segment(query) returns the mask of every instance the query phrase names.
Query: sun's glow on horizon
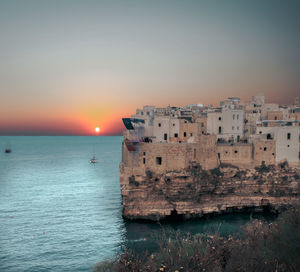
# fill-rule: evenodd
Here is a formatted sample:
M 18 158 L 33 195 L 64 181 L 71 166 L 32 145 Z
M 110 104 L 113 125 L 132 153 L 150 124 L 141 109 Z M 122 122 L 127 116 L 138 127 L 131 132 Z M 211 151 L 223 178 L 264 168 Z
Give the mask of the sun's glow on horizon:
M 96 133 L 99 133 L 100 131 L 100 127 L 96 127 L 95 130 Z

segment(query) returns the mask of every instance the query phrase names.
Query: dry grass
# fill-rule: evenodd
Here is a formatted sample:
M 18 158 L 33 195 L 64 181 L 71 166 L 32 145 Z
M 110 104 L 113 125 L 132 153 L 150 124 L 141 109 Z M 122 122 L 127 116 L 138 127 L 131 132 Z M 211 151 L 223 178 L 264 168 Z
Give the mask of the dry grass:
M 95 272 L 106 272 L 110 271 L 123 272 L 133 272 L 182 271 L 212 271 L 216 272 L 239 271 L 278 271 L 300 271 L 300 207 L 290 209 L 290 210 L 280 215 L 276 221 L 272 223 L 268 223 L 257 220 L 253 220 L 244 227 L 242 234 L 225 238 L 218 235 L 210 236 L 200 234 L 192 236 L 188 234 L 184 236 L 178 232 L 173 234 L 170 238 L 165 238 L 160 244 L 159 250 L 151 255 L 146 252 L 140 254 L 127 250 L 113 261 L 97 265 L 94 269 Z

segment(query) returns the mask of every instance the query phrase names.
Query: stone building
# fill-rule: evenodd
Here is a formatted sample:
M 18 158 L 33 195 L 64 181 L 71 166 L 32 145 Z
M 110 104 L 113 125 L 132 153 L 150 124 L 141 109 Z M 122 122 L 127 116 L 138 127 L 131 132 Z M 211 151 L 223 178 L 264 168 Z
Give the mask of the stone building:
M 207 113 L 207 133 L 217 135 L 217 138 L 227 140 L 233 139 L 239 141 L 244 135 L 245 114 L 243 109 L 227 108 L 219 108 Z
M 285 125 L 270 127 L 272 126 L 257 126 L 257 135 L 266 135 L 266 139 L 275 139 L 275 159 L 276 163 L 282 162 L 282 161 L 286 160 L 289 164 L 297 166 L 299 162 L 299 127 L 296 122 L 294 126 L 290 125 Z
M 169 106 L 164 108 L 157 108 L 153 106 L 145 106 L 141 109 L 137 109 L 136 114 L 124 119 L 124 123 L 127 129 L 124 133 L 123 152 L 123 166 L 139 173 L 145 173 L 146 169 L 160 173 L 188 167 L 192 163 L 197 163 L 207 170 L 217 167 L 222 163 L 232 164 L 242 168 L 250 168 L 263 164 L 276 164 L 285 160 L 293 166 L 299 166 L 299 156 L 300 152 L 299 137 L 299 108 L 295 106 L 281 105 L 270 103 L 266 104 L 263 94 L 258 95 L 254 96 L 250 102 L 243 102 L 238 98 L 233 97 L 221 102 L 219 108 L 207 106 L 192 104 L 182 108 Z

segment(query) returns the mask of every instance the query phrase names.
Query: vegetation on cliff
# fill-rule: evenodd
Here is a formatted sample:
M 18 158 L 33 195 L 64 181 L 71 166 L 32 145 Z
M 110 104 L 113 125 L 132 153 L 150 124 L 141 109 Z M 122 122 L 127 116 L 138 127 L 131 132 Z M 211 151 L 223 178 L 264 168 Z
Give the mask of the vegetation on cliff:
M 300 207 L 294 207 L 279 215 L 278 219 L 272 223 L 268 223 L 257 220 L 253 220 L 244 227 L 241 233 L 234 236 L 230 236 L 225 238 L 218 235 L 211 236 L 200 234 L 192 236 L 188 235 L 183 236 L 178 232 L 171 238 L 166 239 L 161 242 L 158 252 L 150 254 L 146 252 L 142 254 L 127 250 L 113 261 L 106 261 L 95 265 L 94 272 L 105 272 L 112 271 L 123 272 L 146 271 L 150 272 L 163 271 L 223 271 L 300 271 Z
M 236 212 L 241 212 L 250 210 L 259 212 L 268 210 L 277 213 L 291 205 L 297 204 L 300 196 L 300 169 L 289 167 L 287 163 L 283 162 L 278 165 L 267 165 L 264 163 L 254 168 L 248 169 L 239 168 L 228 163 L 223 163 L 217 168 L 206 170 L 198 163 L 191 162 L 189 167 L 175 171 L 168 171 L 161 173 L 157 173 L 153 172 L 148 169 L 143 173 L 128 175 L 128 182 L 122 185 L 123 216 L 128 219 L 132 220 L 139 219 L 157 221 L 172 219 L 173 215 L 179 216 L 183 219 L 199 218 L 207 214 L 220 214 Z

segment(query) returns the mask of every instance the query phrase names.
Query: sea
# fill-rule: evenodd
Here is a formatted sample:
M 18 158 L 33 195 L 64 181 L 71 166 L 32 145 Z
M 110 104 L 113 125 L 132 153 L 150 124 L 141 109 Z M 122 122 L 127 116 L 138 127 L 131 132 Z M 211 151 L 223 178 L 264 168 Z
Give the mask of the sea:
M 177 231 L 194 234 L 201 233 L 228 235 L 236 233 L 249 221 L 251 217 L 266 218 L 262 215 L 253 215 L 245 214 L 227 215 L 183 222 L 175 222 L 162 224 L 145 222 L 132 222 L 122 219 L 122 201 L 119 180 L 119 167 L 121 156 L 122 137 L 116 136 L 1 136 L 0 143 L 0 272 L 24 271 L 29 272 L 51 271 L 60 272 L 92 271 L 93 266 L 97 263 L 108 259 L 112 259 L 123 252 L 124 248 L 129 248 L 140 252 L 146 250 L 155 250 L 158 241 L 170 233 Z M 99 162 L 91 165 L 89 161 L 94 153 Z M 12 150 L 10 154 L 3 153 L 8 142 Z

